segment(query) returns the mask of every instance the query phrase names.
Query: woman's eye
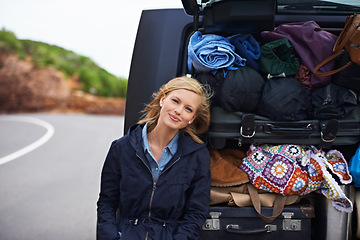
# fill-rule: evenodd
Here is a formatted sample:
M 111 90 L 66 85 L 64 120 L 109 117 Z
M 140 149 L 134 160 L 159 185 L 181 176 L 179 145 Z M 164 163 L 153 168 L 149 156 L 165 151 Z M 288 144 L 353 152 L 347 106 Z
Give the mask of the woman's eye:
M 190 108 L 188 107 L 187 106 L 186 111 L 187 111 L 191 113 L 192 112 L 194 111 Z
M 178 103 L 180 102 L 176 99 L 172 99 L 172 100 L 174 103 Z

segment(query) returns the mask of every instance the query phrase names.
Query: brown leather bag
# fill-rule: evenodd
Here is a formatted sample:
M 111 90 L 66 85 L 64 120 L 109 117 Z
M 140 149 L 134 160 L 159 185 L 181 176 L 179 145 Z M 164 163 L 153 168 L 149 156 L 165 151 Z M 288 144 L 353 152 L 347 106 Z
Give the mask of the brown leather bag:
M 319 77 L 323 77 L 331 75 L 341 71 L 348 67 L 354 63 L 360 66 L 360 15 L 356 14 L 352 14 L 346 18 L 345 25 L 336 42 L 333 48 L 334 54 L 320 62 L 314 69 L 314 74 Z M 340 67 L 331 71 L 327 72 L 318 73 L 318 70 L 323 66 L 342 54 L 346 51 L 349 53 L 351 60 L 343 66 Z
M 269 192 L 264 190 L 260 190 L 256 189 L 251 183 L 246 183 L 241 185 L 229 187 L 211 187 L 210 205 L 213 205 L 221 203 L 226 203 L 230 206 L 247 207 L 253 207 L 258 214 L 265 222 L 270 223 L 275 219 L 281 214 L 283 210 L 285 205 L 290 205 L 299 202 L 302 197 L 298 195 L 292 195 L 286 196 L 279 194 Z M 271 216 L 267 216 L 263 215 L 261 211 L 262 207 L 273 207 L 273 211 Z

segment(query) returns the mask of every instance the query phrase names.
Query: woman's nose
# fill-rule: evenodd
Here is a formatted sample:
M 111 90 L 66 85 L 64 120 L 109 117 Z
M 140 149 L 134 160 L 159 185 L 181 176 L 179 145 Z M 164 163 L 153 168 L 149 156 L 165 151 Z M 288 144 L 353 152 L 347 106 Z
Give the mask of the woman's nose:
M 181 109 L 182 108 L 178 107 L 176 108 L 175 109 L 175 114 L 180 115 L 181 111 Z

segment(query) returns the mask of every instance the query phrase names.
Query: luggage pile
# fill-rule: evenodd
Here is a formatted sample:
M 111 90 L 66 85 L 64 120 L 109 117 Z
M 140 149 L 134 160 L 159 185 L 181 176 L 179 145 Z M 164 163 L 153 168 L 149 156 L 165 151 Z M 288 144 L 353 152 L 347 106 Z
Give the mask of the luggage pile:
M 189 39 L 187 51 L 187 68 L 191 75 L 210 88 L 213 93 L 211 101 L 211 121 L 207 137 L 211 160 L 212 185 L 209 218 L 203 228 L 201 239 L 237 239 L 238 234 L 246 235 L 246 239 L 257 239 L 262 233 L 274 232 L 270 235 L 261 235 L 262 239 L 293 237 L 304 239 L 311 239 L 311 220 L 314 216 L 314 194 L 321 195 L 328 200 L 336 211 L 343 213 L 350 213 L 354 210 L 352 201 L 343 190 L 343 186 L 351 184 L 353 180 L 347 164 L 360 142 L 360 106 L 359 102 L 360 81 L 359 76 L 360 66 L 355 64 L 345 74 L 354 81 L 339 84 L 341 74 L 318 76 L 313 72 L 319 63 L 333 55 L 333 48 L 337 40 L 337 36 L 324 30 L 314 21 L 281 24 L 274 28 L 257 32 L 260 27 L 255 27 L 251 30 L 233 34 L 219 32 L 216 27 L 205 29 L 195 29 Z M 320 68 L 324 72 L 329 72 L 350 59 L 345 53 L 341 59 L 335 58 Z
M 318 63 L 332 54 L 332 48 L 336 41 L 336 36 L 323 30 L 313 21 L 297 23 L 283 24 L 271 31 L 261 32 L 262 42 L 261 46 L 251 34 L 237 34 L 226 38 L 215 34 L 202 34 L 198 30 L 191 36 L 188 48 L 188 67 L 199 81 L 211 87 L 213 92 L 212 105 L 212 122 L 209 132 L 210 143 L 212 147 L 221 148 L 225 146 L 224 139 L 239 139 L 239 144 L 245 143 L 277 143 L 311 144 L 330 149 L 331 145 L 343 145 L 356 144 L 360 139 L 360 108 L 358 104 L 359 82 L 354 81 L 350 88 L 338 85 L 331 81 L 333 76 L 316 77 L 313 72 Z M 334 63 L 325 65 L 325 71 L 330 71 Z M 311 34 L 311 41 L 306 40 Z

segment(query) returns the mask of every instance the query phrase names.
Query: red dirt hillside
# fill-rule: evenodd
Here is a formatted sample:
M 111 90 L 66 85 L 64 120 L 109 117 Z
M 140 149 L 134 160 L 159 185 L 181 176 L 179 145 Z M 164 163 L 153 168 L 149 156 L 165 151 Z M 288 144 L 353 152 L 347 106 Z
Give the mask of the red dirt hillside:
M 24 60 L 19 60 L 15 54 L 11 54 L 0 52 L 0 113 L 42 112 L 70 112 L 94 114 L 124 115 L 125 109 L 125 100 L 120 98 L 111 98 L 99 97 L 92 95 L 81 92 L 81 86 L 76 76 L 69 79 L 64 78 L 63 74 L 51 67 L 36 69 L 30 59 Z

